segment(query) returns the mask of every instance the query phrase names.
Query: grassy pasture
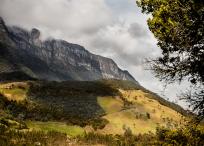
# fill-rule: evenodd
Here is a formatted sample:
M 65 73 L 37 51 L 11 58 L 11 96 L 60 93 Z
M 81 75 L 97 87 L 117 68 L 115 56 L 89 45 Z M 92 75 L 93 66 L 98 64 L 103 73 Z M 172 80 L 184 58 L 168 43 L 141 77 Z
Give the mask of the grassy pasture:
M 84 132 L 83 128 L 82 128 L 78 126 L 72 126 L 65 124 L 67 123 L 57 122 L 48 122 L 32 121 L 26 121 L 26 125 L 29 126 L 27 127 L 33 130 L 41 130 L 47 132 L 53 131 L 57 132 L 64 133 L 70 136 L 77 136 L 81 135 L 81 137 L 84 133 Z
M 124 108 L 123 105 L 125 104 L 119 104 L 121 100 L 120 99 L 107 97 L 107 98 L 102 97 L 98 100 L 99 102 L 107 113 L 108 114 L 103 117 L 109 121 L 109 122 L 103 130 L 99 130 L 100 133 L 117 134 L 123 134 L 124 132 L 124 127 L 129 127 L 132 131 L 135 134 L 152 132 L 155 133 L 157 125 L 158 126 L 170 126 L 173 128 L 180 125 L 180 121 L 182 124 L 183 116 L 179 113 L 170 108 L 160 104 L 159 102 L 153 99 L 148 98 L 146 93 L 140 90 L 120 90 L 124 99 L 125 99 L 132 104 L 128 107 Z M 149 120 L 147 116 L 146 118 L 147 113 L 150 115 Z M 121 107 L 119 108 L 113 108 L 115 107 Z

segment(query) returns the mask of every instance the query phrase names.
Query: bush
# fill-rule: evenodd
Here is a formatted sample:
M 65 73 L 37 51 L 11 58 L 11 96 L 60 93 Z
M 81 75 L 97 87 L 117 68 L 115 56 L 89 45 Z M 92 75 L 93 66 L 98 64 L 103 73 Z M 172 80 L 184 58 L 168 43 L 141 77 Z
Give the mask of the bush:
M 90 122 L 90 125 L 93 125 L 91 126 L 95 129 L 93 130 L 102 129 L 109 123 L 108 120 L 107 120 L 103 118 L 97 118 L 93 120 Z
M 160 127 L 162 128 L 157 128 L 156 137 L 157 135 L 157 143 L 159 143 L 163 145 L 167 145 L 190 146 L 199 146 L 204 145 L 204 131 L 196 126 L 194 125 L 190 125 L 190 126 L 179 128 L 175 130 L 171 130 L 166 128 Z
M 146 115 L 148 119 L 152 118 L 150 117 L 150 113 L 147 112 Z
M 110 135 L 112 134 L 106 135 L 95 133 L 88 133 L 83 137 L 78 137 L 78 141 L 80 141 L 90 144 L 88 145 L 95 144 L 100 144 L 108 146 L 149 146 L 154 145 L 154 138 L 155 140 L 154 134 L 151 133 L 142 135 L 133 135 L 128 133 L 130 132 L 125 132 L 124 135 Z
M 45 146 L 50 145 L 67 145 L 67 138 L 66 134 L 55 132 L 49 132 L 45 133 L 41 131 L 31 131 L 23 132 L 16 130 L 11 130 L 11 129 L 5 132 L 0 131 L 0 145 L 3 146 L 22 146 L 27 145 L 25 146 L 41 145 Z

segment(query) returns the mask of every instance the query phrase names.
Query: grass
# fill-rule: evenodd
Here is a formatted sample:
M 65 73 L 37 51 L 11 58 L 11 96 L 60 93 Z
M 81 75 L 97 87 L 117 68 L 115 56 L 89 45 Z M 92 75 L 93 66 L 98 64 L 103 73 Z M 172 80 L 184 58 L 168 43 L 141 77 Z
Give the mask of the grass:
M 155 120 L 159 120 L 155 122 L 160 122 L 161 119 L 160 118 L 161 116 L 166 117 L 170 117 L 174 118 L 175 121 L 180 121 L 182 116 L 181 114 L 170 108 L 166 106 L 162 105 L 157 101 L 153 99 L 148 98 L 147 95 L 147 94 L 140 90 L 131 90 L 127 91 L 122 91 L 123 93 L 124 98 L 125 98 L 130 101 L 137 105 L 141 105 L 136 108 L 141 112 L 148 112 L 152 114 L 155 119 Z
M 22 101 L 26 99 L 27 94 L 28 90 L 28 85 L 26 83 L 20 82 L 12 82 L 14 83 L 9 83 L 1 84 L 0 87 L 0 92 L 3 96 L 7 97 L 8 100 L 18 101 Z
M 26 91 L 25 90 L 16 88 L 17 89 L 0 89 L 0 93 L 6 97 L 9 99 L 7 100 L 22 101 L 26 99 Z
M 78 126 L 71 126 L 61 122 L 47 122 L 31 121 L 26 121 L 26 123 L 28 127 L 29 128 L 33 130 L 39 130 L 39 131 L 41 130 L 47 132 L 53 131 L 67 134 L 68 135 L 73 137 L 77 136 L 81 135 L 80 136 L 84 135 L 84 129 Z
M 119 107 L 114 109 L 114 105 L 118 105 L 119 101 L 119 100 L 112 98 L 99 98 L 98 100 L 100 104 L 107 113 L 108 114 L 103 117 L 109 121 L 109 123 L 104 129 L 100 131 L 101 133 L 114 134 L 123 134 L 124 132 L 124 128 L 122 127 L 126 126 L 130 128 L 134 134 L 144 133 L 148 133 L 149 131 L 155 133 L 157 125 L 158 126 L 170 126 L 174 127 L 178 124 L 179 126 L 180 120 L 182 123 L 182 115 L 170 108 L 160 104 L 159 102 L 153 99 L 149 99 L 146 95 L 146 93 L 140 90 L 121 90 L 122 96 L 131 103 L 130 107 L 127 107 L 122 110 L 121 111 Z M 150 119 L 149 119 L 145 117 L 146 113 L 150 113 Z M 135 118 L 138 114 L 139 118 Z
M 123 105 L 123 101 L 121 99 L 112 97 L 98 97 L 97 99 L 99 104 L 104 110 L 107 114 L 108 114 L 120 111 L 122 109 Z
M 133 134 L 146 133 L 150 132 L 148 131 L 155 132 L 156 127 L 156 123 L 155 123 L 150 120 L 135 119 L 135 117 L 132 111 L 128 110 L 119 112 L 111 114 L 110 114 L 104 117 L 105 118 L 109 121 L 109 124 L 100 132 L 111 134 L 123 134 L 124 132 L 124 126 L 130 128 Z

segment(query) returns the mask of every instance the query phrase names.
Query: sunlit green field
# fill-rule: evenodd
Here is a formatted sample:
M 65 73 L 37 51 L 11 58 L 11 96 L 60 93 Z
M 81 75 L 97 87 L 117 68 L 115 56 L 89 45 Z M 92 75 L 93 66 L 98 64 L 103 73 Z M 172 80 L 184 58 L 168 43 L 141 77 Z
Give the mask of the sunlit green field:
M 123 105 L 123 101 L 121 99 L 117 98 L 117 99 L 114 97 L 98 97 L 97 100 L 99 105 L 104 109 L 107 114 L 109 114 L 120 111 L 121 110 L 122 110 Z
M 61 132 L 59 133 L 64 133 L 70 136 L 74 136 L 83 135 L 84 133 L 84 132 L 83 128 L 82 128 L 78 126 L 74 126 L 66 125 L 65 123 L 59 122 L 47 122 L 31 121 L 26 121 L 27 126 L 32 130 L 41 130 L 47 132 L 52 131 Z

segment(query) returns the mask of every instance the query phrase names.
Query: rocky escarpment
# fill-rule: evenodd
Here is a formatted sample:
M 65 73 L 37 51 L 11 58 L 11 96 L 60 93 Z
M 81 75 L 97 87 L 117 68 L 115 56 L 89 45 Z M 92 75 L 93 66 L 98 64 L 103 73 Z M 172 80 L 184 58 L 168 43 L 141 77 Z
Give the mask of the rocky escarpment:
M 1 18 L 1 23 L 2 25 L 1 29 L 2 33 L 0 35 L 9 38 L 15 46 L 12 49 L 13 54 L 15 54 L 14 60 L 29 69 L 38 79 L 56 80 L 60 81 L 65 80 L 89 80 L 108 79 L 112 79 L 129 80 L 137 83 L 137 81 L 126 71 L 121 70 L 113 60 L 97 55 L 91 53 L 81 46 L 76 44 L 69 43 L 63 40 L 50 39 L 43 41 L 41 39 L 40 31 L 34 28 L 30 31 L 28 31 L 19 27 L 9 27 L 5 25 Z

